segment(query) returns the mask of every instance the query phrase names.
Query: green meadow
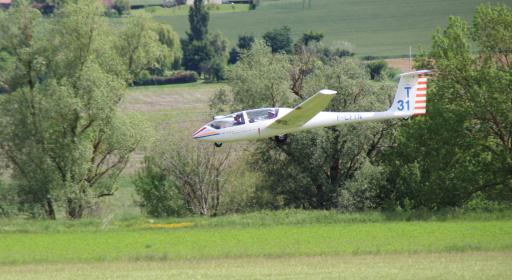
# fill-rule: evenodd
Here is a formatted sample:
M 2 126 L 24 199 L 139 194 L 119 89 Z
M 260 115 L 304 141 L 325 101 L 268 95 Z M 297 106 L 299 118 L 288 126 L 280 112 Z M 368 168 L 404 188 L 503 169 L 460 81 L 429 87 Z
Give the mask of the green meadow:
M 308 224 L 276 224 L 263 226 L 214 225 L 189 223 L 163 223 L 139 222 L 132 225 L 127 224 L 111 229 L 101 223 L 87 227 L 65 228 L 55 231 L 32 232 L 30 229 L 24 232 L 14 232 L 7 230 L 1 233 L 0 254 L 0 264 L 11 264 L 82 262 L 107 261 L 197 260 L 227 258 L 363 255 L 437 253 L 482 251 L 489 252 L 500 252 L 512 250 L 512 220 L 476 221 L 450 220 L 440 222 L 436 221 L 354 223 L 342 223 L 332 224 L 319 222 Z
M 312 30 L 322 32 L 325 36 L 324 41 L 328 43 L 341 42 L 347 42 L 351 44 L 355 52 L 359 55 L 388 56 L 408 55 L 410 45 L 416 53 L 418 46 L 429 47 L 432 34 L 437 27 L 443 27 L 447 22 L 448 17 L 452 15 L 459 16 L 467 20 L 471 19 L 475 9 L 480 3 L 497 2 L 510 3 L 510 1 L 454 0 L 434 0 L 426 1 L 392 0 L 385 1 L 371 0 L 310 0 L 311 5 L 303 5 L 304 0 L 262 0 L 260 6 L 254 11 L 247 11 L 246 7 L 235 8 L 239 12 L 221 13 L 216 12 L 212 9 L 209 28 L 211 32 L 221 31 L 235 45 L 239 34 L 250 33 L 259 37 L 267 31 L 286 24 L 292 28 L 292 35 L 296 40 L 302 33 Z M 170 24 L 182 37 L 189 28 L 186 12 L 179 9 L 153 9 L 151 13 L 158 21 Z M 231 10 L 230 5 L 222 5 L 222 9 L 226 11 Z
M 0 279 L 137 279 L 150 277 L 154 279 L 223 279 L 227 278 L 268 279 L 281 279 L 285 276 L 295 279 L 364 279 L 377 277 L 381 279 L 407 279 L 413 275 L 419 279 L 468 279 L 509 278 L 512 274 L 512 221 L 509 213 L 451 214 L 426 217 L 414 217 L 407 214 L 386 216 L 382 213 L 343 214 L 335 212 L 290 210 L 277 212 L 266 212 L 210 218 L 193 217 L 184 219 L 152 220 L 142 218 L 110 221 L 103 220 L 57 221 L 52 223 L 30 220 L 0 220 Z

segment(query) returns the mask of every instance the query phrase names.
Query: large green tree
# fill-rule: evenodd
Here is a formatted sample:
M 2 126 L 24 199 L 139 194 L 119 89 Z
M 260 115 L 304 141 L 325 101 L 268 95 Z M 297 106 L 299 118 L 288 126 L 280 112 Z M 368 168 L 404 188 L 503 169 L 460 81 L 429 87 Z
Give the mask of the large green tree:
M 280 53 L 278 52 L 291 53 L 292 51 L 292 44 L 291 31 L 290 27 L 286 26 L 281 26 L 283 27 L 273 29 L 273 30 L 266 32 L 263 36 L 263 38 L 267 44 L 267 45 L 271 47 L 273 53 Z
M 390 141 L 390 133 L 393 129 L 393 122 L 373 122 L 375 123 L 355 124 L 321 129 L 289 135 L 287 143 L 281 144 L 271 141 L 257 147 L 253 159 L 259 171 L 263 173 L 261 188 L 272 194 L 271 207 L 289 207 L 321 209 L 329 209 L 338 208 L 350 210 L 363 210 L 376 206 L 376 193 L 378 180 L 369 177 L 382 177 L 381 171 L 374 165 L 377 157 Z M 374 111 L 385 110 L 389 104 L 389 97 L 392 92 L 390 85 L 370 82 L 363 66 L 354 61 L 340 61 L 331 65 L 322 65 L 306 78 L 302 95 L 306 98 L 323 88 L 329 88 L 339 91 L 327 109 L 333 111 Z
M 190 27 L 190 31 L 187 31 L 187 38 L 182 41 L 184 55 L 183 58 L 183 64 L 186 69 L 195 71 L 199 73 L 202 73 L 205 67 L 214 56 L 214 51 L 209 43 L 208 29 L 209 17 L 209 12 L 207 11 L 203 0 L 194 0 L 193 4 L 189 9 L 189 16 L 188 16 Z
M 323 209 L 341 208 L 346 209 L 364 209 L 376 206 L 376 190 L 383 173 L 375 164 L 376 158 L 391 140 L 393 126 L 393 122 L 380 122 L 321 129 L 290 135 L 286 144 L 279 144 L 271 140 L 256 143 L 248 165 L 261 175 L 258 188 L 258 196 L 262 207 L 289 207 Z M 323 88 L 330 88 L 338 91 L 329 108 L 334 111 L 371 111 L 385 109 L 389 104 L 389 98 L 393 91 L 389 84 L 371 82 L 363 65 L 355 61 L 335 59 L 328 64 L 324 64 L 312 54 L 302 53 L 292 57 L 282 54 L 273 54 L 270 48 L 261 42 L 256 42 L 251 49 L 243 53 L 239 62 L 233 67 L 229 77 L 229 82 L 232 88 L 232 110 L 263 107 L 288 107 L 305 99 Z M 223 91 L 218 95 L 225 96 Z
M 12 71 L 0 73 L 0 79 L 6 88 L 7 94 L 2 97 L 0 104 L 0 151 L 7 160 L 20 204 L 26 210 L 35 214 L 42 211 L 48 218 L 55 219 L 55 205 L 62 205 L 70 218 L 80 218 L 96 199 L 114 194 L 116 180 L 126 165 L 131 153 L 142 140 L 139 123 L 134 119 L 129 120 L 119 114 L 117 108 L 124 95 L 130 74 L 122 56 L 118 50 L 118 38 L 111 35 L 115 33 L 103 16 L 104 6 L 98 1 L 79 0 L 68 1 L 52 20 L 42 19 L 38 11 L 27 5 L 18 5 L 0 16 L 0 50 L 7 57 L 8 65 L 1 66 Z
M 406 208 L 416 208 L 423 207 L 434 209 L 450 206 L 461 206 L 477 193 L 483 193 L 487 199 L 512 201 L 512 70 L 510 60 L 512 53 L 512 9 L 504 5 L 491 6 L 482 4 L 476 11 L 472 26 L 460 18 L 451 17 L 446 29 L 437 31 L 433 37 L 432 49 L 418 59 L 418 67 L 434 69 L 434 75 L 428 90 L 428 105 L 426 117 L 416 119 L 403 125 L 400 130 L 398 147 L 390 153 L 388 160 L 389 178 L 390 186 L 382 191 L 382 200 L 389 199 Z
M 178 35 L 167 25 L 160 24 L 145 16 L 134 16 L 129 18 L 120 31 L 118 44 L 116 48 L 130 74 L 127 79 L 132 80 L 138 79 L 143 71 L 151 70 L 160 73 L 171 69 L 174 62 L 181 57 L 181 50 Z

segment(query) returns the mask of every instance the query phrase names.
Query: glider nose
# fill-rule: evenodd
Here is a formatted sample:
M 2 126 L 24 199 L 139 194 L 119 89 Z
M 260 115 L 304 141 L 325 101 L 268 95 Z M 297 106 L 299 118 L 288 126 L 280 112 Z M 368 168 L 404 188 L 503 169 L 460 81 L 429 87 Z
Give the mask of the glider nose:
M 196 139 L 199 138 L 201 132 L 205 130 L 206 128 L 207 127 L 203 127 L 197 130 L 197 131 L 192 134 L 192 138 Z

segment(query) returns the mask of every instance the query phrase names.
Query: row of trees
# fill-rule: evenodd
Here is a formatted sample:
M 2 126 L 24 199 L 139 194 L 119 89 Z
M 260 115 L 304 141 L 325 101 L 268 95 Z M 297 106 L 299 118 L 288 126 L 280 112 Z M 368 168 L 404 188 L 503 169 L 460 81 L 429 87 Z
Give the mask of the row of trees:
M 416 67 L 434 70 L 428 92 L 428 115 L 408 120 L 377 122 L 321 129 L 290 135 L 286 144 L 278 144 L 271 140 L 254 142 L 242 153 L 237 153 L 245 180 L 241 182 L 226 173 L 212 177 L 229 181 L 248 194 L 233 200 L 233 188 L 226 186 L 220 197 L 228 204 L 223 209 L 245 210 L 267 208 L 340 209 L 349 211 L 374 209 L 393 210 L 398 208 L 407 210 L 420 209 L 438 210 L 448 207 L 465 207 L 481 203 L 488 205 L 510 204 L 512 200 L 512 90 L 512 72 L 510 60 L 512 53 L 512 9 L 504 5 L 482 5 L 476 11 L 472 25 L 457 17 L 450 18 L 447 28 L 435 32 L 431 51 L 424 51 L 416 60 Z M 389 106 L 397 82 L 371 77 L 366 65 L 356 60 L 332 56 L 326 59 L 323 51 L 316 47 L 304 46 L 292 54 L 277 52 L 265 42 L 252 40 L 249 48 L 240 48 L 239 61 L 228 72 L 229 90 L 220 90 L 212 100 L 211 107 L 214 113 L 230 112 L 248 108 L 269 107 L 286 107 L 300 102 L 321 88 L 331 88 L 340 92 L 331 102 L 329 109 L 335 111 L 367 111 L 384 110 Z M 157 171 L 166 181 L 179 182 L 181 177 L 175 174 L 179 170 L 194 177 L 192 173 L 174 164 L 175 171 Z M 183 196 L 186 192 L 183 183 L 177 183 L 175 190 Z M 201 170 L 204 175 L 208 168 L 204 165 L 197 165 L 190 170 Z M 203 214 L 215 214 L 217 209 L 207 212 L 190 211 Z M 155 166 L 150 158 L 145 168 Z M 152 178 L 142 172 L 141 178 Z M 167 153 L 174 153 L 172 145 Z M 153 215 L 167 215 L 156 211 Z M 240 172 L 230 172 L 238 177 Z M 192 202 L 185 197 L 183 201 Z

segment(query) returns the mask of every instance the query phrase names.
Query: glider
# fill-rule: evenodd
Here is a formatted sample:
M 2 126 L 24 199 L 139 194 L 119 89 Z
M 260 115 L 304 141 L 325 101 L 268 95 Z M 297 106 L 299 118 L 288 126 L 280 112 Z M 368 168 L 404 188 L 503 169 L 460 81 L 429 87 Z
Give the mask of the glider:
M 259 139 L 273 137 L 279 142 L 285 142 L 287 134 L 299 131 L 322 127 L 342 125 L 347 123 L 373 121 L 410 117 L 416 115 L 422 115 L 426 113 L 426 107 L 427 75 L 430 70 L 421 70 L 412 72 L 401 74 L 394 100 L 391 106 L 387 111 L 379 112 L 322 112 L 337 92 L 333 90 L 323 89 L 294 108 L 264 108 L 244 111 L 222 116 L 216 116 L 213 121 L 209 122 L 193 133 L 192 138 L 201 141 L 214 142 L 216 147 L 220 147 L 223 142 L 229 142 Z

